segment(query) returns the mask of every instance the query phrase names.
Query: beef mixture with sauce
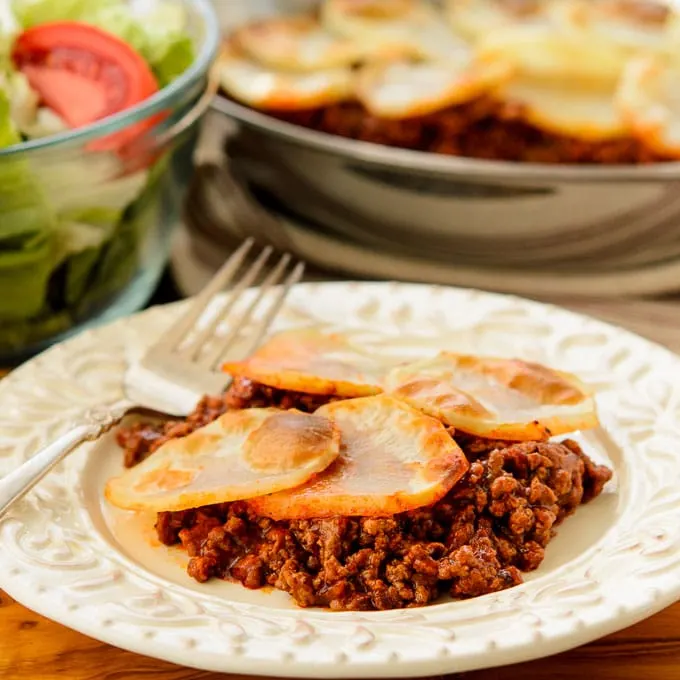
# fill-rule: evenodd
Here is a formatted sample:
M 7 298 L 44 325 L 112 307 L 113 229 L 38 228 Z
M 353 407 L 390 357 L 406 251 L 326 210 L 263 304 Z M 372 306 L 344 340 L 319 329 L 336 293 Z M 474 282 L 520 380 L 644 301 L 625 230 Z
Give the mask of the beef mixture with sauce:
M 159 539 L 166 545 L 180 544 L 190 556 L 188 574 L 202 583 L 211 578 L 233 579 L 254 590 L 269 585 L 289 593 L 299 606 L 324 606 L 336 610 L 377 610 L 426 605 L 446 592 L 457 598 L 469 598 L 509 588 L 522 582 L 521 572 L 537 569 L 557 526 L 580 506 L 599 495 L 612 474 L 608 468 L 594 463 L 574 441 L 515 443 L 485 439 L 451 432 L 470 461 L 470 469 L 449 494 L 435 505 L 390 517 L 340 517 L 312 520 L 276 521 L 253 514 L 244 502 L 225 503 L 184 511 L 158 513 L 156 528 Z M 205 397 L 187 419 L 162 425 L 138 424 L 120 431 L 117 439 L 124 450 L 126 467 L 134 466 L 169 439 L 184 436 L 210 422 L 229 409 L 270 406 L 313 412 L 330 398 L 278 390 L 238 378 L 222 397 Z
M 281 120 L 318 131 L 367 142 L 412 150 L 480 159 L 538 163 L 571 164 L 641 164 L 667 161 L 671 159 L 653 150 L 641 140 L 631 137 L 624 137 L 598 140 L 577 138 L 540 129 L 522 120 L 519 107 L 484 98 L 479 100 L 419 117 L 395 120 L 375 117 L 357 102 L 347 102 L 313 110 L 281 112 L 271 111 L 266 112 Z

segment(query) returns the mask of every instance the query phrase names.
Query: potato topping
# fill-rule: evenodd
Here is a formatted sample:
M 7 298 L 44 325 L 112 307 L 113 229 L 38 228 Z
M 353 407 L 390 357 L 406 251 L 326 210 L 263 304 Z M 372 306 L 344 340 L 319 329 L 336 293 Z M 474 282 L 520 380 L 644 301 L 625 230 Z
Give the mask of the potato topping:
M 640 138 L 656 151 L 674 157 L 680 157 L 680 97 L 678 93 L 678 84 L 680 80 L 680 60 L 659 57 L 640 57 L 629 64 L 616 95 L 616 102 L 621 115 Z
M 680 58 L 680 9 L 660 0 L 345 0 L 322 0 L 317 13 L 256 21 L 235 31 L 222 58 L 222 86 L 233 99 L 315 129 L 331 132 L 347 118 L 354 121 L 339 134 L 364 140 L 393 138 L 397 120 L 413 124 L 450 110 L 489 112 L 489 143 L 494 146 L 494 129 L 508 131 L 516 120 L 550 137 L 577 144 L 608 145 L 637 157 L 670 160 L 680 157 L 680 110 L 671 96 Z M 458 154 L 459 143 L 447 144 L 430 127 L 425 149 Z M 597 162 L 609 162 L 597 155 Z
M 313 394 L 323 394 L 350 397 L 366 396 L 381 392 L 380 379 L 380 366 L 377 362 L 354 347 L 345 337 L 334 334 L 326 334 L 314 329 L 300 329 L 275 335 L 244 361 L 226 363 L 223 368 L 233 376 L 244 377 L 271 387 Z
M 386 384 L 388 393 L 462 431 L 483 437 L 510 440 L 539 440 L 554 435 L 597 426 L 598 421 L 594 399 L 585 386 L 574 376 L 536 364 L 515 360 L 480 357 L 443 352 L 437 357 L 423 360 L 396 368 L 387 375 Z
M 220 80 L 223 87 L 237 99 L 259 109 L 284 111 L 320 107 L 342 101 L 351 97 L 354 91 L 354 76 L 350 67 L 337 67 L 301 72 L 276 70 L 251 59 L 232 45 L 223 50 L 219 63 Z
M 108 482 L 104 493 L 111 503 L 125 509 L 162 511 L 187 509 L 211 504 L 245 499 L 300 485 L 327 467 L 338 457 L 340 449 L 340 433 L 336 425 L 322 416 L 266 408 L 227 412 L 211 423 L 182 438 L 169 440 L 143 462 Z
M 318 409 L 315 414 L 332 420 L 341 432 L 341 455 L 331 466 L 304 485 L 287 491 L 251 499 L 249 505 L 259 514 L 277 519 L 299 519 L 338 516 L 386 516 L 432 504 L 444 496 L 468 469 L 468 460 L 440 422 L 390 396 L 379 395 L 331 403 Z

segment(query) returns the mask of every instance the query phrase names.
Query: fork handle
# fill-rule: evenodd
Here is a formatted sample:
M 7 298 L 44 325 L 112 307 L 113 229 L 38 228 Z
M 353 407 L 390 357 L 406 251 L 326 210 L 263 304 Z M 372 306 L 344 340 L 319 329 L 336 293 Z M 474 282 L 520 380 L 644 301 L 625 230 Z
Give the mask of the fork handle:
M 120 401 L 113 404 L 103 405 L 91 409 L 82 414 L 70 429 L 25 462 L 12 472 L 0 480 L 0 518 L 20 499 L 38 483 L 52 468 L 84 442 L 94 441 L 117 425 L 134 405 L 126 401 Z

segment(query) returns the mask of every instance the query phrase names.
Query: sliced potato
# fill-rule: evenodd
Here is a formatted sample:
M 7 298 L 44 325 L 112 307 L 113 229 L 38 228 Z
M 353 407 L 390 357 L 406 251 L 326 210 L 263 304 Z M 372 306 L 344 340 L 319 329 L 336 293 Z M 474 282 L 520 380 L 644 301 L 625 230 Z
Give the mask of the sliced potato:
M 384 56 L 425 59 L 445 59 L 465 46 L 465 42 L 450 29 L 428 0 L 326 0 L 322 6 L 322 22 L 326 30 L 365 46 L 367 53 L 376 56 Z
M 613 46 L 594 39 L 582 30 L 570 30 L 548 26 L 527 24 L 490 31 L 476 45 L 477 54 L 481 57 L 502 59 L 514 63 L 519 73 L 530 77 L 571 82 L 603 82 L 612 83 L 617 81 L 630 56 L 626 49 Z
M 482 38 L 489 32 L 497 29 L 520 24 L 534 23 L 541 24 L 549 23 L 553 17 L 554 7 L 557 3 L 564 4 L 563 0 L 446 0 L 445 9 L 447 17 L 454 29 L 466 38 L 475 42 Z
M 233 39 L 240 49 L 252 60 L 264 66 L 275 70 L 310 71 L 317 71 L 350 66 L 362 57 L 362 48 L 355 42 L 335 35 L 325 30 L 315 18 L 310 16 L 276 17 L 248 24 L 235 32 Z
M 320 408 L 315 415 L 330 419 L 338 426 L 342 434 L 341 455 L 330 467 L 303 486 L 287 491 L 252 499 L 249 504 L 258 514 L 277 519 L 304 519 L 337 516 L 385 516 L 430 505 L 441 499 L 467 471 L 469 464 L 464 454 L 440 422 L 396 399 L 385 395 L 336 402 Z
M 228 46 L 221 55 L 218 66 L 221 84 L 225 91 L 235 99 L 256 108 L 267 110 L 301 110 L 327 106 L 351 98 L 354 92 L 354 74 L 350 67 L 342 67 L 323 69 L 307 73 L 273 70 L 250 59 L 232 46 Z
M 678 83 L 680 83 L 680 61 L 659 57 L 640 57 L 631 62 L 625 72 L 616 95 L 616 104 L 623 118 L 636 136 L 652 149 L 661 154 L 680 159 L 680 98 L 678 94 Z
M 357 80 L 357 96 L 362 103 L 374 116 L 398 119 L 422 115 L 473 100 L 495 89 L 511 77 L 513 69 L 511 64 L 498 60 L 486 62 L 476 62 L 472 55 L 460 53 L 447 62 L 421 62 L 397 61 L 366 66 Z
M 226 413 L 210 424 L 182 438 L 171 439 L 143 462 L 108 482 L 105 489 L 106 498 L 115 505 L 124 509 L 158 511 L 189 509 L 211 504 L 241 500 L 298 486 L 326 468 L 338 457 L 340 449 L 340 432 L 335 424 L 323 416 L 271 409 L 250 409 Z
M 668 48 L 669 30 L 676 12 L 667 3 L 654 0 L 571 0 L 578 9 L 573 13 L 579 26 L 594 42 L 617 49 L 623 49 L 629 57 L 642 52 L 648 53 L 664 51 Z
M 539 440 L 555 435 L 598 426 L 598 420 L 594 398 L 584 385 L 574 376 L 531 363 L 515 360 L 488 358 L 442 352 L 438 357 L 423 360 L 395 368 L 386 376 L 387 393 L 464 432 L 482 437 L 513 440 Z
M 499 96 L 505 104 L 510 106 L 514 116 L 542 130 L 595 142 L 629 135 L 629 129 L 615 102 L 616 87 L 614 83 L 592 83 L 550 80 L 526 77 L 518 77 L 500 88 Z
M 234 376 L 244 377 L 271 387 L 312 394 L 333 395 L 344 397 L 356 397 L 377 394 L 382 391 L 379 364 L 358 350 L 344 337 L 338 334 L 323 333 L 315 329 L 302 329 L 283 332 L 274 336 L 257 350 L 253 355 L 243 361 L 226 363 L 222 369 Z

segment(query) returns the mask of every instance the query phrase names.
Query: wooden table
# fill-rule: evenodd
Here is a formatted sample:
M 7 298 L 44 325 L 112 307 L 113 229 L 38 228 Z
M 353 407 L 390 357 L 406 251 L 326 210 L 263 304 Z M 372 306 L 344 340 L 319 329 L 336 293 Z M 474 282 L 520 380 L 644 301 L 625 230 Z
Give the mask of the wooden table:
M 0 591 L 0 679 L 5 680 L 118 680 L 151 676 L 168 680 L 215 680 L 236 677 L 187 669 L 120 650 L 72 631 L 29 611 Z M 680 602 L 642 623 L 596 642 L 558 656 L 515 666 L 464 674 L 458 677 L 468 680 L 564 679 L 581 678 L 596 680 L 680 680 Z M 680 302 L 602 302 L 578 303 L 567 300 L 560 303 L 630 328 L 659 342 L 680 353 Z M 161 287 L 157 301 L 165 301 L 173 297 L 168 283 Z

